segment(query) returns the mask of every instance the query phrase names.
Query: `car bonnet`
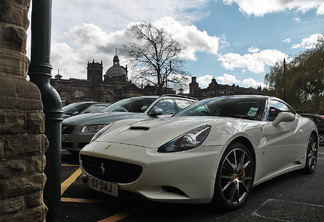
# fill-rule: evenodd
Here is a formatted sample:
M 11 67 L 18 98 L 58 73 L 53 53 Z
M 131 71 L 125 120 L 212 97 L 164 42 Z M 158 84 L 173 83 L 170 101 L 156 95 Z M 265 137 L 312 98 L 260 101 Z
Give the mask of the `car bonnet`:
M 215 121 L 208 118 L 201 118 L 179 117 L 172 118 L 164 118 L 153 120 L 146 120 L 140 121 L 130 124 L 125 121 L 125 125 L 119 125 L 118 123 L 110 129 L 109 129 L 107 133 L 98 138 L 95 142 L 101 142 L 114 143 L 125 144 L 150 148 L 157 148 L 167 142 L 191 130 L 203 125 L 207 125 Z
M 69 125 L 70 124 L 74 125 L 85 124 L 108 124 L 108 123 L 127 118 L 135 118 L 138 114 L 139 113 L 123 112 L 109 112 L 105 113 L 95 113 L 83 114 L 75 116 L 68 118 L 63 121 L 63 124 Z

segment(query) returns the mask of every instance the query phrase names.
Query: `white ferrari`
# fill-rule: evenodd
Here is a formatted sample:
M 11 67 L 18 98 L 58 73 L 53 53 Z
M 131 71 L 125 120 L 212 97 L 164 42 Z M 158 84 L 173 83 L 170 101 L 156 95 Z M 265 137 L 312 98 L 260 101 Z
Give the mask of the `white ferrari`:
M 118 121 L 105 127 L 95 135 L 91 143 L 80 151 L 80 163 L 89 187 L 110 195 L 118 196 L 123 190 L 139 194 L 151 200 L 167 202 L 188 203 L 214 203 L 228 210 L 233 210 L 243 206 L 251 192 L 252 187 L 270 179 L 291 171 L 298 170 L 308 173 L 313 173 L 317 163 L 318 141 L 318 134 L 316 125 L 312 121 L 297 114 L 288 104 L 281 100 L 273 97 L 244 95 L 212 98 L 200 101 L 181 111 L 170 118 L 158 118 L 151 120 L 143 120 L 135 119 Z

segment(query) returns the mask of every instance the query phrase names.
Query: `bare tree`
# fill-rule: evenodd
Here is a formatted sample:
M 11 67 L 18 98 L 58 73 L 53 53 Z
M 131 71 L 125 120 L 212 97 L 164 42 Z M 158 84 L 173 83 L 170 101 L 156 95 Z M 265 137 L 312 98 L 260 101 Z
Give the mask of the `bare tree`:
M 133 34 L 135 42 L 130 42 L 126 45 L 122 45 L 121 53 L 128 58 L 135 69 L 135 73 L 134 77 L 141 80 L 146 83 L 156 86 L 158 95 L 163 94 L 163 88 L 167 87 L 168 83 L 179 84 L 181 85 L 186 78 L 186 73 L 182 68 L 184 60 L 179 57 L 185 48 L 185 47 L 177 41 L 173 39 L 171 35 L 161 28 L 157 28 L 150 23 L 140 23 L 132 26 L 127 30 Z

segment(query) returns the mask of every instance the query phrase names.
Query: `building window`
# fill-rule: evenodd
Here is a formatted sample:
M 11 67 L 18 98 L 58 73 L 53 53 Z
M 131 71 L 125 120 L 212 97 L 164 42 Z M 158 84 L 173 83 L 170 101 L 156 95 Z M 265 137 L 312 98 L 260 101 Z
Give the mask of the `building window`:
M 84 92 L 81 90 L 75 90 L 74 93 L 74 97 L 78 98 L 83 97 L 84 97 Z
M 61 102 L 64 103 L 66 102 L 66 96 L 62 95 L 61 96 Z

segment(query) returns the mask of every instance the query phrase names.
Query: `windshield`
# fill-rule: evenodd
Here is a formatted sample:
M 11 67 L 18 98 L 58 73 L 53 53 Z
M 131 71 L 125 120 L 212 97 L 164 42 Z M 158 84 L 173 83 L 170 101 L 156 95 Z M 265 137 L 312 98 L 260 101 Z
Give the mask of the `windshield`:
M 249 119 L 256 120 L 261 120 L 264 108 L 265 98 L 257 97 L 216 97 L 218 98 L 207 99 L 199 102 L 179 112 L 174 116 L 215 116 L 228 117 Z
M 62 110 L 64 114 L 68 114 L 72 115 L 72 114 L 74 115 L 79 113 L 80 111 L 89 106 L 89 103 L 73 103 L 63 107 Z
M 131 98 L 122 100 L 111 105 L 101 111 L 102 112 L 133 112 L 142 113 L 157 99 L 155 98 L 140 97 L 136 98 Z
M 108 106 L 108 104 L 95 104 L 97 105 L 93 105 L 88 108 L 83 112 L 86 113 L 95 113 L 99 112 L 104 109 L 104 108 Z

